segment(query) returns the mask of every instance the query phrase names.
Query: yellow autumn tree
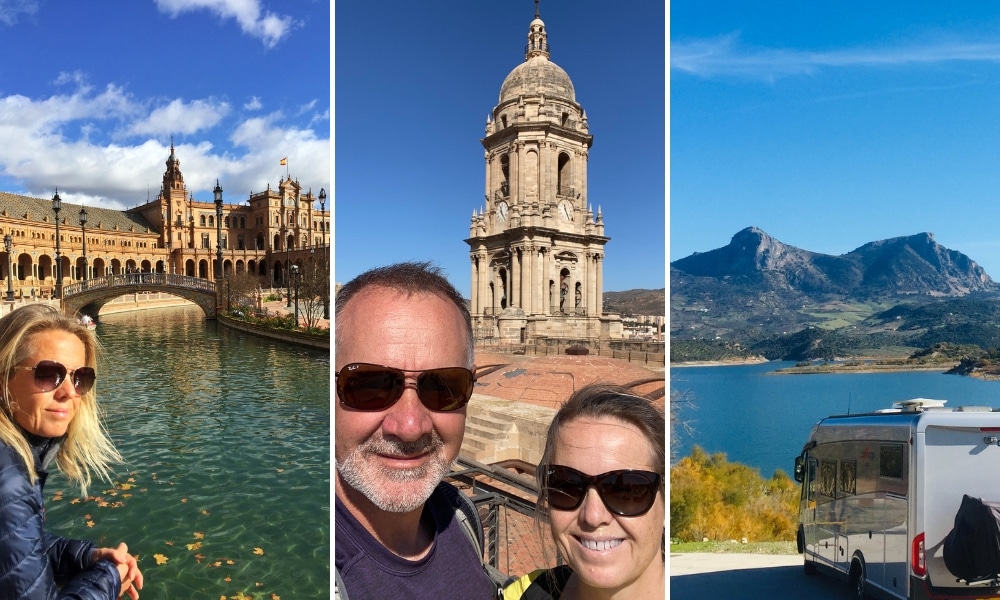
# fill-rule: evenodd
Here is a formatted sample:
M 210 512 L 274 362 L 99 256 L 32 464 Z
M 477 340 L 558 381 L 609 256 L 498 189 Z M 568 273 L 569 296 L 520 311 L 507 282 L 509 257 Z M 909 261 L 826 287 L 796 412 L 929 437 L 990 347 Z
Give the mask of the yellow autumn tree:
M 670 468 L 670 525 L 672 538 L 686 541 L 744 539 L 754 541 L 776 541 L 793 540 L 797 522 L 798 486 L 779 469 L 769 480 L 762 479 L 758 470 L 742 464 L 729 462 L 724 453 L 708 454 L 696 445 L 689 456 L 683 458 Z

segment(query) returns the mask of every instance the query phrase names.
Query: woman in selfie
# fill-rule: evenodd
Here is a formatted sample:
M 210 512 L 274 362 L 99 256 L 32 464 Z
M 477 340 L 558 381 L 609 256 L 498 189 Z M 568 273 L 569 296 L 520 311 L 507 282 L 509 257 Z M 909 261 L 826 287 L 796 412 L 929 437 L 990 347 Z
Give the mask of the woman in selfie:
M 504 590 L 504 600 L 659 599 L 665 595 L 665 500 L 664 496 L 665 454 L 665 423 L 662 411 L 625 388 L 598 384 L 580 389 L 560 408 L 549 427 L 544 453 L 535 474 L 539 485 L 538 514 L 547 518 L 552 538 L 564 566 L 535 571 L 520 578 Z
M 88 328 L 46 304 L 32 304 L 15 310 L 0 319 L 0 558 L 0 600 L 74 598 L 114 600 L 124 594 L 136 600 L 144 579 L 124 542 L 116 548 L 99 548 L 90 541 L 66 539 L 44 530 L 43 489 L 50 463 L 54 461 L 71 482 L 78 484 L 83 497 L 94 473 L 110 481 L 109 464 L 122 459 L 103 430 L 94 390 L 97 342 Z

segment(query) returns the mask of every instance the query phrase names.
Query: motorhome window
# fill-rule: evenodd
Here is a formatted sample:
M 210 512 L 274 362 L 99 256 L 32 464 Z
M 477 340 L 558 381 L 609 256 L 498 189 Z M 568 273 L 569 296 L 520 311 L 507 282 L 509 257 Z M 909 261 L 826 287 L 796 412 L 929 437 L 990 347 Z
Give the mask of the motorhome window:
M 896 444 L 880 446 L 880 477 L 885 477 L 898 479 L 902 479 L 903 475 L 903 450 L 902 445 Z
M 819 491 L 820 494 L 831 498 L 835 497 L 836 483 L 836 469 L 837 465 L 836 461 L 826 460 L 822 460 L 820 464 Z
M 839 489 L 842 494 L 852 495 L 856 495 L 857 471 L 856 461 L 849 461 L 845 460 L 840 463 L 840 484 Z

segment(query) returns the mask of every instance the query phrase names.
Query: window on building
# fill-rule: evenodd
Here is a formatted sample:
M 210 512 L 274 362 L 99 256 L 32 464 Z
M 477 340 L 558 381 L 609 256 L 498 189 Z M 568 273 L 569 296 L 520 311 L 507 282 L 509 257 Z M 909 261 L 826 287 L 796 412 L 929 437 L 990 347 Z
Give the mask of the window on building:
M 200 215 L 200 225 L 202 226 L 206 226 L 206 216 L 204 215 Z
M 202 246 L 200 246 L 204 249 L 209 249 L 211 248 L 209 234 L 203 232 L 202 237 Z
M 239 234 L 237 240 L 237 249 L 240 250 L 244 250 L 245 248 L 245 241 L 244 236 L 243 234 Z

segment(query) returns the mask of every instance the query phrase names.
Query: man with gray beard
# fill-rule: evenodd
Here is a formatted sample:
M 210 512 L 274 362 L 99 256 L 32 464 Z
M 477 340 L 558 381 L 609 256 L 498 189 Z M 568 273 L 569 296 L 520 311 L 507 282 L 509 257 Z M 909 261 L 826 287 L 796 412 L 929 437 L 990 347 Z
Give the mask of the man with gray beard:
M 460 598 L 464 600 L 495 599 L 497 589 L 483 570 L 482 559 L 456 519 L 460 491 L 443 481 L 458 455 L 464 434 L 466 404 L 471 396 L 475 373 L 471 319 L 462 295 L 434 268 L 425 263 L 403 263 L 366 271 L 342 287 L 335 300 L 335 357 L 337 400 L 335 407 L 335 561 L 339 592 L 346 590 L 350 600 Z

